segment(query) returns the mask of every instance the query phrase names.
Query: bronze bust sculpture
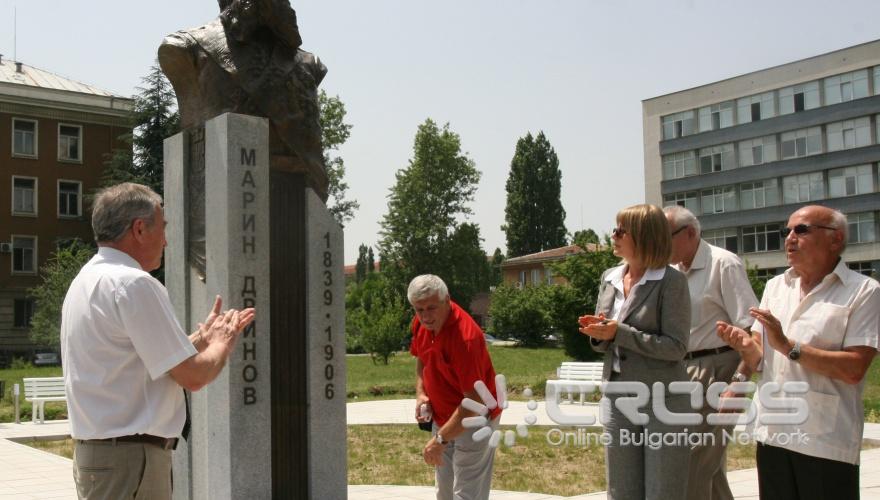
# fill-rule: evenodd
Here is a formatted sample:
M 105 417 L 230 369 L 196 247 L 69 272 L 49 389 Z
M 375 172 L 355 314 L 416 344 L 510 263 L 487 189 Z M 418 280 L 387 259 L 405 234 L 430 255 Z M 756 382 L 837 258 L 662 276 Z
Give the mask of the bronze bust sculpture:
M 323 162 L 317 88 L 327 71 L 316 56 L 299 48 L 302 44 L 295 13 L 288 0 L 217 0 L 221 11 L 218 18 L 201 27 L 177 32 L 165 38 L 159 49 L 159 64 L 176 91 L 182 128 L 196 130 L 208 120 L 226 111 L 269 118 L 271 168 L 304 173 L 308 185 L 323 199 L 327 198 L 328 181 Z M 204 172 L 195 164 L 188 174 L 189 193 L 194 199 L 190 211 L 190 257 L 204 277 Z

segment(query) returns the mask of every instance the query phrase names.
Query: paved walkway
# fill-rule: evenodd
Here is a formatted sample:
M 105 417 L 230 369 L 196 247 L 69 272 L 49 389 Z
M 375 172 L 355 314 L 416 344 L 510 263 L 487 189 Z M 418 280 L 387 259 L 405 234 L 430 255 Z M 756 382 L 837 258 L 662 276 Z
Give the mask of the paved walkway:
M 65 421 L 49 421 L 45 424 L 0 424 L 0 500 L 61 499 L 76 499 L 70 460 L 17 443 L 12 440 L 55 439 L 69 436 L 69 423 Z M 411 424 L 415 401 L 410 399 L 347 404 L 347 419 L 349 424 Z M 431 500 L 435 497 L 433 487 L 353 485 L 348 488 L 348 497 L 352 500 Z M 880 448 L 861 452 L 861 500 L 880 500 Z M 728 479 L 736 499 L 758 499 L 756 469 L 728 472 Z M 536 426 L 557 425 L 546 414 L 542 402 L 532 413 L 523 402 L 512 402 L 502 417 L 502 425 L 515 425 L 522 422 L 529 412 L 537 416 Z M 537 493 L 493 491 L 490 498 L 501 500 L 579 500 L 605 498 L 605 492 L 569 497 L 562 497 Z M 561 408 L 565 414 L 594 415 L 598 408 L 592 405 L 564 404 Z M 880 447 L 880 424 L 866 424 L 864 436 L 866 440 Z

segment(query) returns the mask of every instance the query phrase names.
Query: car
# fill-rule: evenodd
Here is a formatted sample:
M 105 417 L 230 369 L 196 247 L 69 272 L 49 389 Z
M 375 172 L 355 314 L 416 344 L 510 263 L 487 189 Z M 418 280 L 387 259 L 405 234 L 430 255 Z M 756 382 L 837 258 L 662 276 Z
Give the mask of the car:
M 34 366 L 57 366 L 61 365 L 61 360 L 59 354 L 55 352 L 51 351 L 46 351 L 44 352 L 38 352 L 34 355 L 33 362 Z
M 487 344 L 492 345 L 500 341 L 498 339 L 491 335 L 486 333 L 484 333 L 485 340 Z

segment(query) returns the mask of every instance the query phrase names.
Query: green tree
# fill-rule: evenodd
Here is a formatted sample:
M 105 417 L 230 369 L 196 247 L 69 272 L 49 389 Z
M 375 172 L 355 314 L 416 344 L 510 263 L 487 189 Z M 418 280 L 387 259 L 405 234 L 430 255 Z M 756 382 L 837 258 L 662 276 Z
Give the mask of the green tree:
M 359 283 L 363 281 L 366 277 L 368 270 L 367 272 L 368 261 L 367 263 L 368 255 L 367 251 L 368 247 L 362 243 L 359 247 L 359 254 L 357 259 L 355 268 L 356 278 L 356 282 Z
M 95 253 L 95 249 L 76 239 L 71 245 L 57 249 L 40 269 L 40 283 L 28 292 L 35 300 L 35 309 L 31 324 L 30 338 L 35 344 L 48 347 L 59 348 L 60 338 L 61 311 L 64 298 L 71 283 L 81 268 Z
M 343 225 L 351 220 L 354 216 L 354 211 L 359 208 L 359 203 L 355 200 L 345 200 L 346 192 L 349 186 L 344 180 L 345 172 L 344 159 L 338 155 L 338 148 L 343 145 L 349 137 L 352 125 L 345 123 L 346 110 L 343 102 L 336 96 L 330 97 L 322 89 L 319 94 L 320 119 L 325 163 L 329 182 L 328 190 L 329 194 L 328 209 L 339 224 Z
M 575 232 L 572 236 L 572 243 L 580 246 L 584 248 L 588 248 L 588 244 L 600 244 L 600 239 L 597 233 L 589 228 L 585 230 L 579 230 Z
M 375 267 L 375 262 L 374 253 L 372 247 L 370 246 L 368 250 L 367 259 L 367 271 L 368 273 L 372 273 L 376 270 Z
M 416 275 L 428 273 L 439 275 L 447 284 L 454 301 L 466 308 L 475 292 L 488 289 L 488 261 L 480 245 L 479 227 L 475 224 L 459 222 L 460 218 L 472 214 L 469 204 L 473 199 L 480 176 L 472 160 L 462 153 L 459 135 L 451 131 L 448 124 L 441 128 L 429 119 L 418 127 L 414 143 L 413 157 L 406 168 L 397 171 L 395 185 L 390 189 L 388 211 L 381 222 L 380 240 L 381 270 L 402 295 L 409 281 Z
M 499 286 L 503 281 L 503 273 L 500 265 L 505 261 L 505 257 L 500 248 L 496 248 L 492 257 L 491 263 L 490 286 Z
M 410 312 L 403 299 L 388 280 L 381 273 L 368 273 L 363 282 L 350 284 L 346 297 L 346 332 L 347 352 L 369 352 L 375 362 L 380 361 L 384 364 L 388 364 L 389 359 L 396 351 L 400 350 L 409 333 Z
M 579 303 L 568 305 L 578 311 L 577 315 L 590 314 L 595 313 L 596 303 L 601 277 L 605 270 L 619 264 L 619 259 L 613 255 L 610 239 L 606 236 L 604 244 L 593 251 L 588 251 L 569 255 L 564 260 L 550 264 L 553 273 L 566 279 Z M 587 340 L 576 328 L 576 323 L 567 328 L 570 320 L 570 313 L 565 312 L 568 318 L 563 318 L 561 312 L 557 325 L 563 336 L 563 341 L 566 353 L 573 358 L 579 360 L 588 360 L 596 357 Z
M 521 346 L 532 347 L 539 346 L 544 343 L 544 336 L 550 332 L 551 324 L 548 312 L 547 296 L 545 292 L 546 286 L 528 286 L 521 288 L 505 285 L 501 285 L 494 290 L 489 310 L 489 314 L 492 320 L 487 330 L 491 335 L 501 338 L 511 338 L 517 340 Z
M 179 113 L 176 108 L 176 99 L 173 89 L 158 64 L 154 62 L 134 97 L 134 109 L 131 117 L 133 132 L 125 134 L 118 138 L 129 147 L 114 150 L 107 160 L 101 182 L 101 186 L 108 186 L 124 182 L 135 182 L 147 185 L 159 194 L 163 193 L 164 140 L 180 131 Z
M 505 223 L 502 227 L 506 234 L 508 257 L 514 257 L 529 254 L 566 245 L 565 212 L 561 203 L 561 175 L 557 155 L 542 131 L 534 139 L 530 132 L 518 140 L 510 168 L 509 176 L 506 184 L 507 200 L 505 211 Z
M 757 298 L 760 300 L 762 296 L 768 280 L 767 278 L 763 278 L 758 275 L 759 270 L 757 266 L 751 267 L 748 266 L 748 262 L 746 262 L 747 276 L 750 284 Z

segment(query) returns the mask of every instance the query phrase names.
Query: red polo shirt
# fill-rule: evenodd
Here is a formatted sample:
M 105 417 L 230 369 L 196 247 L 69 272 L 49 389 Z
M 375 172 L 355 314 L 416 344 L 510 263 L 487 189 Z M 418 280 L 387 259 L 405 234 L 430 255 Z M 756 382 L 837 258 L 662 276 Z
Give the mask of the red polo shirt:
M 413 338 L 409 352 L 423 362 L 422 376 L 424 388 L 430 400 L 433 411 L 433 418 L 439 426 L 443 426 L 460 404 L 466 391 L 474 391 L 474 382 L 482 380 L 496 399 L 495 372 L 486 347 L 485 338 L 482 331 L 469 314 L 450 300 L 451 309 L 448 317 L 440 331 L 436 336 L 414 318 L 412 325 Z M 501 412 L 501 407 L 490 411 L 490 418 L 495 419 Z

